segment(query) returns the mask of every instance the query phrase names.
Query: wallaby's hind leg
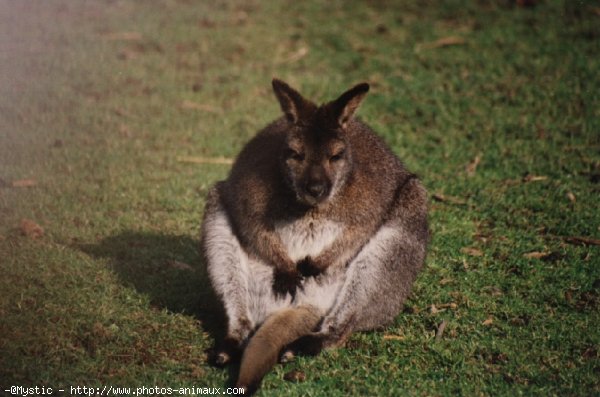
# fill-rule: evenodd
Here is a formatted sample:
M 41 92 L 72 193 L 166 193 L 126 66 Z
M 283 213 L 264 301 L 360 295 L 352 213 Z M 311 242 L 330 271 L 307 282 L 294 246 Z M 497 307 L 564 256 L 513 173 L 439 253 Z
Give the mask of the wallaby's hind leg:
M 397 220 L 391 220 L 380 228 L 349 265 L 344 284 L 333 307 L 325 317 L 318 332 L 310 339 L 313 349 L 319 348 L 334 347 L 343 343 L 353 331 L 374 329 L 392 321 L 399 312 L 405 299 L 409 295 L 413 281 L 424 260 L 425 252 L 425 244 L 419 236 L 409 231 Z
M 223 304 L 227 320 L 227 334 L 222 344 L 218 347 L 214 359 L 216 364 L 221 365 L 226 364 L 238 350 L 242 348 L 254 327 L 247 304 L 248 288 L 248 258 L 233 231 L 219 197 L 218 185 L 209 192 L 205 211 L 201 244 L 207 269 L 213 288 Z

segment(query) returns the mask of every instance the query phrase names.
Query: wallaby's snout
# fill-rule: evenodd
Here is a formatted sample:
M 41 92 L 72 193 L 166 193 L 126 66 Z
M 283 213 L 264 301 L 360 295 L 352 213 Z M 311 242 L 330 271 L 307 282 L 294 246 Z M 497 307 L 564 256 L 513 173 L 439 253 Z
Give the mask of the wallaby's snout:
M 313 198 L 317 200 L 318 200 L 326 196 L 329 190 L 329 189 L 326 183 L 318 181 L 314 181 L 308 183 L 305 188 L 306 193 L 307 193 Z
M 317 170 L 311 170 L 309 177 L 304 186 L 304 191 L 307 196 L 308 201 L 313 201 L 317 203 L 327 198 L 331 189 L 331 182 L 328 181 L 323 174 L 323 173 Z
M 310 206 L 316 206 L 326 201 L 334 194 L 337 186 L 343 183 L 344 176 L 347 172 L 347 165 L 345 160 L 338 160 L 333 163 L 329 160 L 330 156 L 327 151 L 303 141 L 301 151 L 303 154 L 299 156 L 295 155 L 285 161 L 284 168 L 286 172 L 288 180 L 299 201 Z M 299 150 L 298 140 L 294 140 L 289 144 Z M 324 145 L 328 148 L 334 147 L 331 145 Z

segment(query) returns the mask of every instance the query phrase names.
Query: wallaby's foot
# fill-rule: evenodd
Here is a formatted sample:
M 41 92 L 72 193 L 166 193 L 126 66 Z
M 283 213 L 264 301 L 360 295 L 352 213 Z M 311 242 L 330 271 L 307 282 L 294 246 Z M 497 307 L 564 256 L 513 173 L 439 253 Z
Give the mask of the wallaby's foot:
M 232 357 L 230 353 L 226 351 L 220 351 L 216 353 L 214 357 L 214 361 L 213 361 L 216 366 L 222 367 L 226 365 L 230 362 L 232 361 Z
M 232 338 L 226 338 L 214 349 L 210 359 L 211 364 L 218 367 L 222 367 L 232 362 L 237 360 L 241 357 L 242 351 L 240 342 Z
M 296 354 L 313 356 L 319 354 L 323 350 L 325 337 L 321 334 L 313 333 L 302 337 L 297 340 L 290 345 L 288 347 L 286 351 L 292 352 L 292 355 Z
M 289 349 L 298 354 L 315 356 L 323 350 L 332 348 L 336 348 L 344 346 L 352 332 L 347 332 L 341 335 L 342 336 L 320 332 L 315 332 L 302 337 L 289 346 Z
M 295 358 L 295 354 L 293 350 L 289 348 L 286 348 L 281 355 L 280 358 L 279 362 L 283 364 L 286 363 L 293 361 Z
M 236 325 L 233 329 L 229 331 L 227 336 L 215 347 L 211 360 L 214 366 L 222 367 L 233 361 L 236 361 L 240 359 L 242 354 L 244 345 L 252 331 L 253 326 L 246 316 L 240 316 L 236 318 Z

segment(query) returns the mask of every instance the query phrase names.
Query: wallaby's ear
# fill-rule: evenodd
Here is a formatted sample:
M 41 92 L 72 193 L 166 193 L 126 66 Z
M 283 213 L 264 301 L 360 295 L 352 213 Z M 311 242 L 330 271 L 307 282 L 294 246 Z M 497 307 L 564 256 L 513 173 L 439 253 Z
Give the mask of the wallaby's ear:
M 272 82 L 273 89 L 280 104 L 282 110 L 290 122 L 297 123 L 311 111 L 315 109 L 315 105 L 311 102 L 303 98 L 301 94 L 292 88 L 286 83 L 278 79 L 274 78 Z
M 351 119 L 357 109 L 369 90 L 370 86 L 366 83 L 362 83 L 355 86 L 341 95 L 338 99 L 330 103 L 333 113 L 333 117 L 335 117 L 339 126 L 345 127 L 346 123 Z

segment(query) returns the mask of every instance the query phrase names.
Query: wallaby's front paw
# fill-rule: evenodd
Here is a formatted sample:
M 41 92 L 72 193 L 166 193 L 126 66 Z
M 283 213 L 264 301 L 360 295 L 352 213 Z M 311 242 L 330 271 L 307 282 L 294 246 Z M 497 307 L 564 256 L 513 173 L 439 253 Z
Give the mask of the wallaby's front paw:
M 298 262 L 297 267 L 298 271 L 305 277 L 315 277 L 323 272 L 323 268 L 313 259 L 309 255 L 302 260 Z
M 302 283 L 302 276 L 299 272 L 295 270 L 289 271 L 284 271 L 276 269 L 274 272 L 273 289 L 276 295 L 285 296 L 288 292 L 294 298 L 298 288 L 302 288 L 301 281 Z

